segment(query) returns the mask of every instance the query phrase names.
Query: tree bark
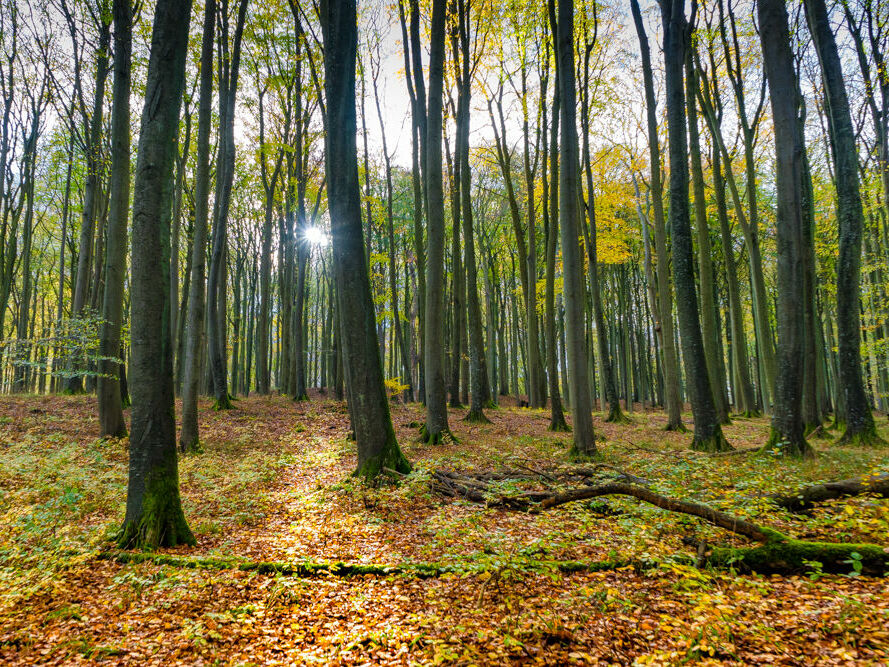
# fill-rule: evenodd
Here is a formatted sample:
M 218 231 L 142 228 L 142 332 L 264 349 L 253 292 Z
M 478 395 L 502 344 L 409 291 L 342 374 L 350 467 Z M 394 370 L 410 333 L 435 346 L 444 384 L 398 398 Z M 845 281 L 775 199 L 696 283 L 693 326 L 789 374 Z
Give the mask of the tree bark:
M 358 448 L 358 467 L 355 474 L 371 480 L 387 468 L 407 474 L 411 467 L 398 447 L 391 421 L 378 348 L 374 310 L 362 235 L 356 140 L 355 74 L 357 42 L 356 0 L 321 0 L 320 15 L 324 44 L 325 88 L 329 131 L 326 137 L 327 158 L 326 163 L 334 272 L 345 368 L 352 424 Z
M 837 335 L 839 347 L 839 375 L 840 387 L 845 399 L 846 428 L 839 443 L 871 445 L 884 442 L 877 434 L 863 383 L 860 354 L 860 271 L 863 218 L 863 213 L 858 175 L 858 159 L 854 130 L 837 47 L 824 0 L 805 0 L 804 4 L 810 29 L 818 54 L 827 101 L 827 109 L 830 121 L 828 128 L 834 149 L 833 154 L 835 165 L 839 235 L 839 254 L 837 262 Z
M 119 539 L 121 547 L 156 547 L 196 543 L 181 509 L 178 484 L 169 300 L 169 242 L 173 176 L 180 105 L 183 92 L 191 0 L 158 0 L 156 7 L 134 185 L 132 275 L 132 349 L 133 403 L 129 452 L 129 475 L 126 516 Z
M 758 8 L 765 73 L 768 81 L 775 133 L 777 188 L 777 242 L 778 250 L 777 273 L 779 286 L 777 314 L 778 328 L 778 370 L 776 378 L 771 437 L 764 448 L 776 448 L 787 455 L 800 456 L 813 456 L 814 452 L 805 440 L 801 412 L 801 389 L 803 377 L 804 300 L 803 251 L 804 218 L 802 201 L 803 187 L 802 147 L 798 130 L 799 88 L 794 68 L 786 8 L 783 0 L 760 0 Z
M 206 0 L 205 6 L 200 66 L 200 86 L 199 93 L 195 184 L 194 188 L 195 214 L 192 244 L 192 273 L 189 284 L 188 310 L 187 315 L 188 322 L 182 393 L 182 417 L 179 446 L 182 451 L 188 451 L 196 447 L 199 441 L 199 430 L 197 416 L 197 399 L 202 343 L 204 332 L 206 250 L 207 246 L 209 201 L 209 141 L 211 125 L 213 74 L 213 55 L 216 14 L 216 0 Z

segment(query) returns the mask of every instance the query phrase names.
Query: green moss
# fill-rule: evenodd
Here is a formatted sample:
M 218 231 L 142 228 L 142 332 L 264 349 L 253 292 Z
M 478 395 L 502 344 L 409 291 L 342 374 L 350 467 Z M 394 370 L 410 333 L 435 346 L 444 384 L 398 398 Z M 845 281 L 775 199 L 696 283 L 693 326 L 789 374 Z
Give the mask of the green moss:
M 455 444 L 459 443 L 459 441 L 448 428 L 445 429 L 437 433 L 431 434 L 428 429 L 427 425 L 425 423 L 420 427 L 419 442 L 428 445 L 436 445 L 450 442 Z
M 877 576 L 886 576 L 889 572 L 889 550 L 878 545 L 866 544 L 850 544 L 823 542 L 813 542 L 791 539 L 773 539 L 761 546 L 746 548 L 716 548 L 707 559 L 708 564 L 722 567 L 729 566 L 761 573 L 802 573 L 811 569 L 810 562 L 819 562 L 824 572 L 850 573 L 855 571 L 855 561 L 860 562 L 861 573 Z
M 714 434 L 709 437 L 705 438 L 694 437 L 691 446 L 691 450 L 710 453 L 724 452 L 733 450 L 733 448 L 728 442 L 722 432 L 721 428 L 717 428 Z
M 684 433 L 688 432 L 688 430 L 684 423 L 680 422 L 677 426 L 669 423 L 664 427 L 664 430 L 670 432 L 679 432 Z
M 353 476 L 363 478 L 368 481 L 372 481 L 387 468 L 406 475 L 410 473 L 412 469 L 410 463 L 401 451 L 400 448 L 394 440 L 387 444 L 383 452 L 380 456 L 374 457 L 364 462 L 353 474 Z
M 166 470 L 159 470 L 149 475 L 144 492 L 140 517 L 126 522 L 122 528 L 117 539 L 118 546 L 122 548 L 147 548 L 151 549 L 164 546 L 174 546 L 182 544 L 195 545 L 196 541 L 186 521 L 181 505 L 177 478 Z
M 570 432 L 571 430 L 570 426 L 568 425 L 563 416 L 562 415 L 561 419 L 551 420 L 551 421 L 547 429 L 552 432 Z
M 799 441 L 793 442 L 787 439 L 776 429 L 773 426 L 770 430 L 770 435 L 766 442 L 760 450 L 762 453 L 777 454 L 784 456 L 788 456 L 798 458 L 815 458 L 815 452 L 804 438 L 799 439 Z
M 307 576 L 326 575 L 342 577 L 363 576 L 386 576 L 399 575 L 420 578 L 431 578 L 449 574 L 480 574 L 498 571 L 499 567 L 464 567 L 452 564 L 444 565 L 432 562 L 411 562 L 392 565 L 316 562 L 311 561 L 292 563 L 277 561 L 252 561 L 236 559 L 179 556 L 168 554 L 155 554 L 142 552 L 107 551 L 97 554 L 98 559 L 122 563 L 149 563 L 189 569 L 224 570 L 234 570 L 290 576 Z M 586 562 L 578 561 L 532 561 L 525 567 L 520 566 L 515 569 L 558 571 L 565 573 L 610 571 L 626 567 L 634 567 L 641 570 L 652 566 L 650 562 L 622 559 L 612 559 L 601 561 Z
M 883 438 L 878 435 L 875 425 L 872 422 L 868 427 L 861 429 L 856 432 L 850 433 L 850 427 L 846 428 L 843 434 L 834 444 L 840 446 L 865 447 L 882 447 L 887 446 L 887 442 Z
M 633 422 L 621 409 L 620 405 L 615 404 L 611 408 L 608 416 L 605 421 L 609 423 L 622 424 L 629 424 Z

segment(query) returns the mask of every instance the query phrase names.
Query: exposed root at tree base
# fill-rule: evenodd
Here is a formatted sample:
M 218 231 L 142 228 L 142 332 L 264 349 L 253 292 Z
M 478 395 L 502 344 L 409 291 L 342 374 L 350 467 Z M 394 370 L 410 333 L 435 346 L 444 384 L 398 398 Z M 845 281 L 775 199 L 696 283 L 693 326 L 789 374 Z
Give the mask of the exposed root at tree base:
M 691 446 L 691 450 L 708 453 L 721 453 L 733 451 L 734 449 L 728 442 L 720 429 L 710 437 L 706 438 L 701 438 L 695 437 L 692 442 Z
M 478 409 L 476 410 L 470 410 L 466 416 L 461 420 L 468 423 L 483 424 L 492 424 L 491 420 L 485 415 L 482 409 Z
M 850 427 L 846 428 L 843 434 L 834 444 L 838 446 L 869 447 L 884 447 L 889 445 L 886 441 L 877 434 L 875 426 L 872 423 L 869 428 L 865 428 L 858 431 L 850 433 Z
M 670 432 L 677 432 L 684 433 L 688 432 L 688 429 L 683 422 L 680 421 L 678 424 L 669 423 L 665 426 L 663 430 Z
M 623 412 L 619 405 L 616 405 L 611 407 L 608 417 L 604 420 L 608 423 L 621 424 L 632 424 L 633 420 Z
M 431 434 L 428 429 L 426 424 L 424 424 L 420 427 L 420 431 L 418 441 L 426 445 L 453 444 L 460 443 L 448 427 L 437 433 Z

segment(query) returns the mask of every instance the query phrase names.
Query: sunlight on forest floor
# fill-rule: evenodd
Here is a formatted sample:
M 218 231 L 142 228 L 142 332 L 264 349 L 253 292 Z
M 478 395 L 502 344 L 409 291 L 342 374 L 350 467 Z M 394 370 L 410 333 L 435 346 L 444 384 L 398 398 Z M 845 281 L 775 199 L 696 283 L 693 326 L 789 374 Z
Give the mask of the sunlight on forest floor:
M 547 412 L 512 408 L 490 411 L 492 425 L 464 425 L 460 409 L 452 412 L 451 425 L 460 442 L 431 448 L 418 444 L 411 423 L 423 418 L 419 406 L 395 406 L 392 413 L 400 441 L 417 472 L 400 485 L 369 488 L 348 477 L 357 464 L 344 405 L 322 399 L 299 404 L 280 396 L 238 400 L 234 411 L 200 410 L 203 452 L 180 459 L 184 511 L 198 540 L 198 547 L 163 550 L 180 555 L 387 564 L 422 562 L 454 566 L 470 574 L 421 579 L 404 576 L 298 577 L 101 561 L 94 557 L 121 520 L 126 494 L 126 441 L 100 441 L 93 397 L 0 397 L 0 663 L 90 662 L 147 664 L 388 663 L 396 664 L 605 663 L 671 664 L 690 659 L 720 662 L 787 664 L 889 662 L 889 586 L 885 580 L 821 574 L 815 565 L 807 577 L 749 576 L 702 571 L 680 564 L 676 556 L 691 552 L 681 539 L 740 545 L 744 540 L 693 519 L 623 499 L 574 504 L 534 516 L 443 498 L 430 490 L 428 474 L 437 467 L 455 470 L 540 469 L 566 461 L 570 434 L 549 433 Z M 825 439 L 813 440 L 820 457 L 803 463 L 761 455 L 706 456 L 688 451 L 690 435 L 663 432 L 664 414 L 635 412 L 629 425 L 596 424 L 603 461 L 646 479 L 665 495 L 700 500 L 800 538 L 889 544 L 889 500 L 863 497 L 823 504 L 808 516 L 779 511 L 765 496 L 793 490 L 806 483 L 889 469 L 888 451 L 838 448 Z M 658 562 L 652 569 L 565 574 L 548 565 L 560 560 L 601 561 L 621 558 Z M 724 431 L 736 449 L 759 446 L 768 434 L 767 419 L 737 419 Z

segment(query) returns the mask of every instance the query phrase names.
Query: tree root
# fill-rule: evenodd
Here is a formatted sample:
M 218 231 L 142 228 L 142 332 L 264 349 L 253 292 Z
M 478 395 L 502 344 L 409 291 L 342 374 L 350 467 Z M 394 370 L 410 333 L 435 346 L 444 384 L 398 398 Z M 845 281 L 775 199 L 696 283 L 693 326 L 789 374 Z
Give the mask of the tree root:
M 459 442 L 458 438 L 447 428 L 436 434 L 430 434 L 425 423 L 420 427 L 420 431 L 418 441 L 427 445 L 435 445 L 451 443 L 452 444 L 458 444 Z
M 684 433 L 688 432 L 688 429 L 683 422 L 680 421 L 678 424 L 673 424 L 669 423 L 665 426 L 663 430 L 670 432 L 677 432 Z
M 887 446 L 887 442 L 881 437 L 877 433 L 875 426 L 872 423 L 869 428 L 865 428 L 851 434 L 848 426 L 842 435 L 834 444 L 838 446 L 871 447 L 883 447 Z
M 772 499 L 774 503 L 793 512 L 797 512 L 809 509 L 816 503 L 829 500 L 866 494 L 872 494 L 884 497 L 889 497 L 889 473 L 867 476 L 817 484 L 805 487 L 791 494 L 773 496 Z
M 621 424 L 632 424 L 633 420 L 623 412 L 619 405 L 612 405 L 610 409 L 608 417 L 604 420 L 608 423 Z
M 695 437 L 692 442 L 691 446 L 691 450 L 708 453 L 721 453 L 733 451 L 734 449 L 727 441 L 720 428 L 709 438 L 701 438 Z

